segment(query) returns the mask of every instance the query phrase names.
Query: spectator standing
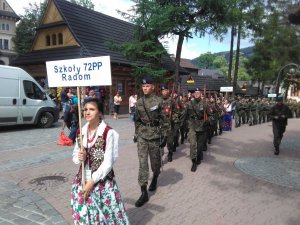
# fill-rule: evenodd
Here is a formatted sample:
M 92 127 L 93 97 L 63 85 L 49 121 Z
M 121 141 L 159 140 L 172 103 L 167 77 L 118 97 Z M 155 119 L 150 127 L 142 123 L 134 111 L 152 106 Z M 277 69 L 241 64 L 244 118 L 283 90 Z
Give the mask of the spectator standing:
M 137 95 L 132 94 L 129 98 L 129 112 L 131 121 L 134 122 L 135 112 L 137 99 Z
M 120 105 L 122 101 L 122 97 L 118 94 L 120 93 L 118 91 L 114 97 L 114 119 L 118 119 L 119 109 L 120 111 Z

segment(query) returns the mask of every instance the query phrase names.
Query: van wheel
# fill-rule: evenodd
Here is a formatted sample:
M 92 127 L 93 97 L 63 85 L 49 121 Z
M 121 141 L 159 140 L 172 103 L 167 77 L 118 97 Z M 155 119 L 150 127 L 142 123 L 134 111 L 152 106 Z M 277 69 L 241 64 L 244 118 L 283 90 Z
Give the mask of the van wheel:
M 52 123 L 53 125 L 54 119 L 53 115 L 49 112 L 44 112 L 44 114 L 43 112 L 39 118 L 38 122 L 38 126 L 42 128 L 47 128 L 51 127 Z

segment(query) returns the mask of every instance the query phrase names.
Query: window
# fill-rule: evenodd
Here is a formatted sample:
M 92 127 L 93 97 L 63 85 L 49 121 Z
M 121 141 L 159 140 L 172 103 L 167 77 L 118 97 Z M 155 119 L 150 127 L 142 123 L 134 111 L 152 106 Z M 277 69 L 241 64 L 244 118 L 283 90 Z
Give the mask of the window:
M 38 99 L 43 100 L 44 96 L 44 92 L 34 83 L 31 81 L 25 80 L 23 81 L 24 89 L 24 90 L 26 97 L 33 99 Z
M 57 44 L 56 35 L 57 34 L 52 34 L 52 45 L 56 45 Z
M 63 37 L 62 33 L 59 33 L 58 36 L 58 44 L 61 45 L 63 44 Z
M 46 38 L 46 46 L 50 46 L 51 42 L 50 39 L 50 35 L 47 35 Z
M 5 24 L 2 24 L 2 30 L 5 30 Z
M 3 44 L 2 46 L 3 39 L 0 39 L 0 49 L 3 49 Z
M 5 12 L 6 7 L 5 2 L 3 2 L 3 9 Z
M 9 24 L 6 24 L 6 30 L 9 31 Z
M 120 95 L 124 95 L 125 94 L 124 91 L 124 81 L 122 80 L 118 80 L 117 83 L 117 91 L 118 91 Z
M 9 49 L 9 40 L 5 39 L 4 40 L 4 49 L 7 49 L 5 50 Z

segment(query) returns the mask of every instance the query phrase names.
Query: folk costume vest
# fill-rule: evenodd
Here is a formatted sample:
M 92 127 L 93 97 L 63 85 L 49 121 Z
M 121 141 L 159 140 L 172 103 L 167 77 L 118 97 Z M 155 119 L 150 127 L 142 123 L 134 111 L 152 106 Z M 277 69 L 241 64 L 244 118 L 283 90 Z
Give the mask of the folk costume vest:
M 87 153 L 87 155 L 85 163 L 92 171 L 92 173 L 96 171 L 104 161 L 104 156 L 106 148 L 106 140 L 108 131 L 113 128 L 106 126 L 102 135 L 99 135 L 95 137 L 96 139 L 95 143 L 91 146 L 90 147 L 88 143 L 88 147 L 84 147 L 84 149 Z M 112 180 L 114 177 L 114 173 L 113 168 L 106 176 L 104 179 L 98 182 L 103 183 L 107 180 Z M 82 175 L 82 167 L 80 166 L 78 173 L 76 177 L 81 181 Z M 78 136 L 78 143 L 80 147 L 80 141 Z

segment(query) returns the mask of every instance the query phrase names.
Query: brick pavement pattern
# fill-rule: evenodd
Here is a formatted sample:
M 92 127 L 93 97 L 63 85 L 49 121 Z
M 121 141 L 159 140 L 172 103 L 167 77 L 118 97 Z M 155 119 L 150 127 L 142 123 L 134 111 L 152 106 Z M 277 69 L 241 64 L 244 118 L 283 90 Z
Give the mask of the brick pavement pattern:
M 107 115 L 105 119 L 120 135 L 120 144 L 119 157 L 114 168 L 116 175 L 116 179 L 120 188 L 131 224 L 136 225 L 199 225 L 300 225 L 300 195 L 299 184 L 300 174 L 299 170 L 300 156 L 300 119 L 290 119 L 282 144 L 280 156 L 273 156 L 271 123 L 252 126 L 243 126 L 220 136 L 215 137 L 204 156 L 204 160 L 195 173 L 190 172 L 191 162 L 189 158 L 189 143 L 181 144 L 174 156 L 174 161 L 169 164 L 165 158 L 163 170 L 158 181 L 158 188 L 155 193 L 150 193 L 150 201 L 141 208 L 137 208 L 133 205 L 141 193 L 137 181 L 138 170 L 137 145 L 131 142 L 134 128 L 127 115 L 122 115 L 119 120 L 114 120 Z M 70 194 L 71 182 L 78 169 L 71 161 L 72 147 L 64 147 L 56 145 L 60 128 L 60 123 L 51 129 L 20 128 L 11 128 L 7 131 L 1 129 L 0 151 L 2 155 L 0 162 L 0 225 L 7 224 L 71 224 L 70 201 Z

